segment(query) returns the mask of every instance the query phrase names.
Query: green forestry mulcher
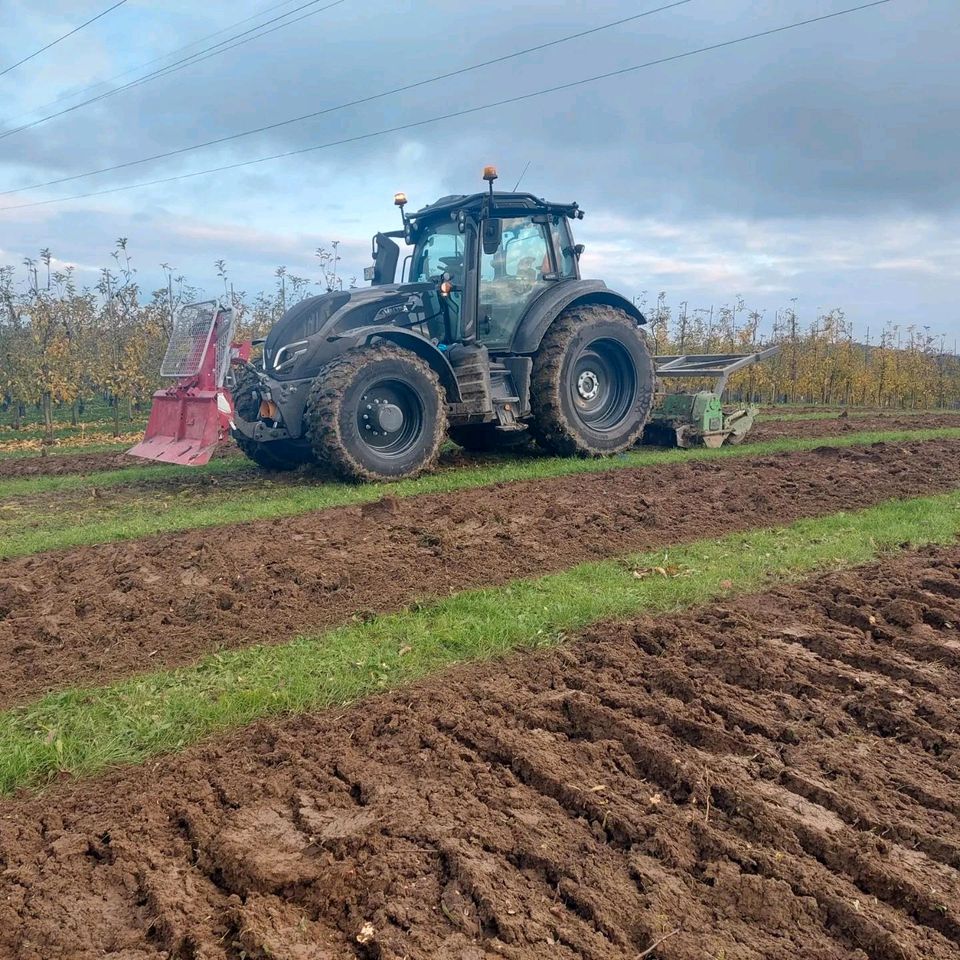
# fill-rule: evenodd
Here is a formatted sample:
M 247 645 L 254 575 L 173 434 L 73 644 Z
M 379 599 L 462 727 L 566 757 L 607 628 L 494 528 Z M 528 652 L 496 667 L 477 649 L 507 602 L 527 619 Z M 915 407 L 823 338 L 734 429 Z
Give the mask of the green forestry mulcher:
M 712 382 L 711 388 L 692 392 L 658 393 L 653 411 L 643 433 L 643 443 L 678 447 L 705 446 L 710 448 L 740 444 L 751 428 L 759 411 L 756 406 L 748 405 L 737 408 L 723 407 L 721 399 L 730 375 L 755 363 L 771 358 L 781 350 L 778 345 L 751 355 L 732 354 L 661 356 L 655 357 L 658 380 L 661 385 L 670 380 Z
M 542 448 L 560 455 L 605 456 L 627 450 L 641 439 L 654 406 L 657 377 L 641 327 L 646 320 L 634 304 L 599 281 L 580 278 L 579 260 L 584 246 L 574 243 L 570 223 L 584 216 L 577 203 L 551 203 L 530 194 L 494 192 L 495 169 L 484 170 L 489 192 L 445 197 L 415 213 L 406 213 L 406 196 L 397 193 L 403 229 L 376 234 L 373 240 L 374 265 L 365 272 L 370 288 L 333 292 L 305 300 L 288 310 L 263 341 L 262 361 L 239 370 L 233 390 L 236 441 L 249 458 L 268 469 L 288 469 L 316 461 L 353 480 L 412 477 L 434 465 L 446 436 L 470 450 L 497 449 L 531 436 Z M 397 238 L 412 247 L 395 282 L 400 253 Z M 674 431 L 674 442 L 689 442 L 695 430 Z M 657 415 L 664 432 L 674 420 Z M 726 430 L 721 409 L 719 432 Z

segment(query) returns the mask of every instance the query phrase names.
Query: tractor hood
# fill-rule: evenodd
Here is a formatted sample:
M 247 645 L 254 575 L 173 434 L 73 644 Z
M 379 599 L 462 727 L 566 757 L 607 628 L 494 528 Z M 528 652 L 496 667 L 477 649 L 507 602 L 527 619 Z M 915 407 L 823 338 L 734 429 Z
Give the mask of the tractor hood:
M 290 308 L 268 333 L 264 343 L 264 370 L 271 377 L 282 380 L 313 376 L 316 368 L 328 358 L 330 338 L 347 337 L 365 327 L 399 326 L 406 327 L 416 326 L 439 311 L 439 299 L 435 284 L 431 283 L 381 285 L 346 291 L 337 291 L 305 299 Z

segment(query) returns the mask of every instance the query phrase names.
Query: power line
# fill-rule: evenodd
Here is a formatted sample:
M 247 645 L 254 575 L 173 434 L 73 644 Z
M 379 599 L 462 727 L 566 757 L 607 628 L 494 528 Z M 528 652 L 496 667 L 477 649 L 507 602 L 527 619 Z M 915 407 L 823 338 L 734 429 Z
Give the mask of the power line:
M 320 0 L 310 0 L 300 6 L 218 43 L 167 66 L 158 69 L 155 73 L 132 82 L 132 86 L 138 86 L 158 77 L 166 76 L 186 66 L 190 66 L 226 52 L 246 43 L 260 38 L 285 27 L 294 24 L 346 2 L 346 0 L 337 0 L 293 19 L 285 20 L 283 19 L 314 5 Z M 281 20 L 285 21 L 269 29 L 257 34 L 264 27 L 276 23 Z M 246 36 L 253 32 L 254 36 Z
M 360 142 L 465 116 L 605 80 L 623 76 L 647 68 L 690 58 L 694 56 L 781 33 L 886 4 L 892 0 L 874 0 L 863 4 L 736 38 L 581 79 L 551 86 L 543 89 L 432 117 L 312 146 L 177 175 L 80 194 L 38 201 L 0 208 L 3 212 L 107 195 L 148 186 L 160 185 L 214 173 L 218 173 L 334 147 Z
M 270 5 L 245 18 L 234 22 L 212 33 L 199 38 L 189 43 L 129 68 L 108 78 L 99 79 L 85 87 L 60 95 L 53 100 L 18 115 L 12 119 L 17 119 L 57 105 L 63 101 L 75 96 L 79 96 L 120 79 L 130 74 L 143 69 L 221 35 L 243 24 L 255 19 L 283 6 L 287 6 L 296 0 L 282 0 L 282 2 Z
M 3 76 L 64 40 L 80 31 L 91 24 L 105 16 L 113 10 L 123 5 L 128 0 L 119 0 L 117 2 L 100 13 L 93 17 L 20 60 L 4 69 L 0 71 L 0 77 Z
M 0 133 L 0 140 L 110 97 L 198 63 L 297 22 L 325 11 L 346 2 L 346 0 L 334 0 L 326 5 L 293 19 L 285 20 L 293 14 L 310 7 L 315 7 L 321 0 L 308 0 L 308 2 L 211 46 L 133 80 L 121 86 L 30 122 Z M 268 30 L 262 29 L 281 20 L 286 21 Z
M 135 79 L 123 85 L 61 110 L 9 130 L 0 132 L 0 140 L 84 107 L 198 63 L 297 22 L 341 4 L 347 0 L 337 0 L 294 19 L 285 19 L 302 10 L 316 5 L 321 0 L 310 0 L 302 5 L 188 56 Z M 268 30 L 262 29 L 281 20 L 286 21 Z M 277 7 L 270 7 L 266 12 Z
M 497 64 L 619 26 L 654 14 L 690 3 L 693 0 L 674 0 L 674 2 L 611 22 L 452 71 L 390 89 L 293 118 L 204 142 L 82 173 L 0 192 L 2 196 L 35 190 L 175 156 L 312 119 L 351 107 L 360 105 Z

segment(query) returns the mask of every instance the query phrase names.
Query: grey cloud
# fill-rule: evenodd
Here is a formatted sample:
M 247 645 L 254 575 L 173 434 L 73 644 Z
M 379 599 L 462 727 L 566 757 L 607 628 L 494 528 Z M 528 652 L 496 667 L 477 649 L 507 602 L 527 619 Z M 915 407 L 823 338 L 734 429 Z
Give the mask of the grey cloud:
M 956 323 L 947 305 L 957 253 L 943 254 L 945 239 L 958 220 L 960 182 L 955 173 L 960 125 L 960 72 L 953 47 L 960 15 L 955 3 L 893 4 L 842 19 L 465 118 L 280 162 L 93 201 L 78 210 L 52 207 L 41 217 L 0 215 L 0 247 L 27 251 L 41 245 L 76 246 L 79 260 L 126 231 L 146 258 L 178 260 L 202 272 L 225 248 L 250 277 L 268 279 L 277 257 L 296 258 L 292 247 L 263 236 L 303 238 L 303 266 L 322 235 L 349 236 L 360 257 L 364 235 L 392 219 L 390 185 L 423 191 L 413 202 L 476 187 L 479 165 L 497 162 L 509 187 L 530 160 L 525 187 L 547 195 L 581 201 L 591 214 L 622 216 L 619 261 L 597 264 L 636 290 L 663 282 L 707 298 L 754 290 L 772 303 L 782 289 L 893 315 L 897 299 Z M 473 62 L 641 10 L 619 1 L 559 6 L 552 2 L 389 5 L 352 3 L 173 76 L 0 143 L 0 183 L 74 173 L 277 120 Z M 211 150 L 60 188 L 66 193 L 197 169 L 403 123 L 597 73 L 839 8 L 843 0 L 751 3 L 746 0 L 697 0 L 685 7 L 543 53 Z M 879 277 L 861 237 L 882 222 L 893 233 L 924 217 L 939 222 L 937 231 L 875 257 L 888 265 Z M 255 223 L 261 234 L 240 233 L 236 240 L 183 236 L 175 222 L 186 213 L 215 225 Z M 749 231 L 712 229 L 701 244 L 702 224 L 753 223 L 771 245 L 772 263 L 756 260 Z M 856 252 L 848 263 L 827 258 L 816 242 L 826 228 L 848 238 Z M 698 262 L 643 229 L 653 223 L 677 226 L 680 243 L 696 245 Z M 383 193 L 380 222 L 371 222 L 372 190 Z M 711 274 L 700 266 L 712 258 L 736 268 Z M 364 196 L 345 195 L 345 183 L 371 185 Z M 182 28 L 196 35 L 219 26 L 211 20 Z M 581 230 L 594 247 L 602 240 L 587 219 Z M 408 144 L 424 145 L 416 161 L 403 157 Z M 636 263 L 629 252 L 639 247 L 649 256 Z M 235 19 L 256 6 L 231 11 Z

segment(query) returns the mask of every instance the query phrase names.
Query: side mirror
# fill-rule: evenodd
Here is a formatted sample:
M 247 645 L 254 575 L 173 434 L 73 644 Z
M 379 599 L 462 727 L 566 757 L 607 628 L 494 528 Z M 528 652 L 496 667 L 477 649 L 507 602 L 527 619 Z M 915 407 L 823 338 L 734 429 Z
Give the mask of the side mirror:
M 391 284 L 395 281 L 396 268 L 399 256 L 399 247 L 389 238 L 379 232 L 373 239 L 373 250 L 374 266 L 364 269 L 364 279 L 372 281 L 373 285 Z
M 577 260 L 579 260 L 585 249 L 585 245 L 581 243 L 577 243 L 574 247 L 574 252 Z
M 487 255 L 492 255 L 496 253 L 500 246 L 502 234 L 502 221 L 499 219 L 488 219 L 483 221 L 482 232 L 482 243 L 483 253 Z

